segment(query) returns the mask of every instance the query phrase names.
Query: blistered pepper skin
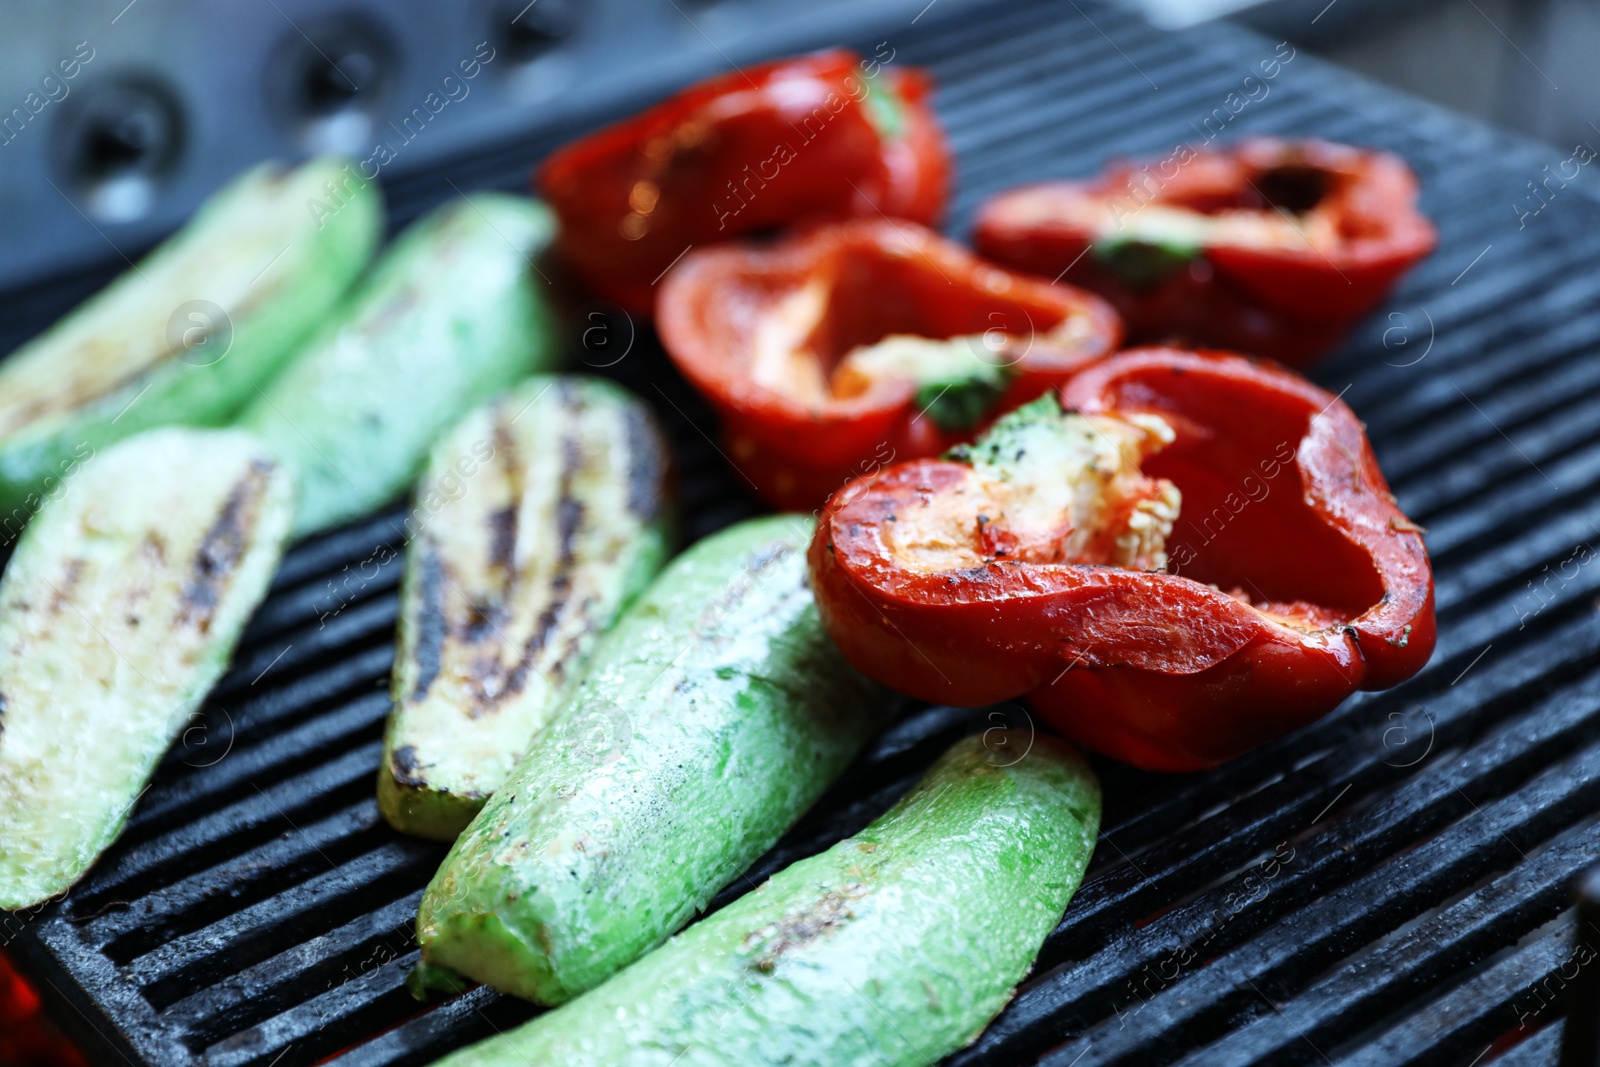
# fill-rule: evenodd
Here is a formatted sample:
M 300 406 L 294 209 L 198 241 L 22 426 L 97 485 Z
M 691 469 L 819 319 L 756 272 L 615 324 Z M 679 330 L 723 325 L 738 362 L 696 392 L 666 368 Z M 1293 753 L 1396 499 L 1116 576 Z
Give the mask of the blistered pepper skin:
M 1083 745 L 1149 769 L 1184 771 L 1212 767 L 1323 715 L 1355 691 L 1391 687 L 1425 666 L 1435 644 L 1433 580 L 1421 533 L 1397 508 L 1356 417 L 1341 400 L 1281 369 L 1228 354 L 1149 349 L 1129 351 L 1079 373 L 1061 391 L 1062 408 L 1079 412 L 1158 413 L 1176 432 L 1176 441 L 1144 464 L 1147 473 L 1171 479 L 1183 491 L 1183 508 L 1168 544 L 1167 572 L 996 559 L 962 571 L 919 573 L 903 566 L 885 547 L 882 530 L 900 513 L 951 488 L 965 470 L 959 463 L 932 459 L 903 464 L 851 483 L 830 499 L 811 548 L 810 561 L 821 616 L 845 657 L 864 673 L 915 697 L 974 706 L 1026 696 L 1043 717 Z

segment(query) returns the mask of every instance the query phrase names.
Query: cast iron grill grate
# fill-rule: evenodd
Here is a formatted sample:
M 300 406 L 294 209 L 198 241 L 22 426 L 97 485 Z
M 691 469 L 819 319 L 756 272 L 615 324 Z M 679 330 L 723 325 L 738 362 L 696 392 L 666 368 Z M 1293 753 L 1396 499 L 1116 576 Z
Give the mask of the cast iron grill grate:
M 1405 509 L 1427 527 L 1437 570 L 1441 645 L 1428 671 L 1391 693 L 1362 696 L 1316 725 L 1208 775 L 1165 777 L 1105 764 L 1106 826 L 1090 876 L 1010 1008 L 954 1064 L 1553 1063 L 1559 1043 L 1560 989 L 1578 951 L 1565 911 L 1573 878 L 1600 850 L 1600 575 L 1589 545 L 1600 529 L 1600 323 L 1600 205 L 1564 190 L 1535 216 L 1525 184 L 1561 157 L 1357 80 L 1226 26 L 1166 36 L 1109 7 L 1029 1 L 961 10 L 882 30 L 897 62 L 927 64 L 941 80 L 939 107 L 961 159 L 955 231 L 986 194 L 1025 180 L 1095 172 L 1106 155 L 1160 156 L 1220 128 L 1324 135 L 1399 150 L 1420 172 L 1441 248 L 1316 377 L 1361 413 Z M 100 1062 L 171 1065 L 413 1065 L 530 1016 L 534 1009 L 481 988 L 429 1007 L 404 992 L 414 905 L 444 849 L 390 832 L 377 815 L 372 792 L 387 697 L 403 509 L 295 548 L 224 680 L 156 777 L 123 838 L 65 902 L 9 919 L 3 940 Z M 1023 716 L 1019 709 L 925 708 L 893 727 L 811 815 L 716 904 L 871 820 L 956 736 Z M 708 441 L 709 415 L 644 336 L 609 370 L 658 406 L 678 449 L 690 539 L 758 510 Z M 519 189 L 544 145 L 520 145 L 407 180 L 388 191 L 397 223 L 469 186 Z M 103 273 L 57 280 L 0 304 L 0 351 L 40 329 L 107 276 Z M 1279 74 L 1263 82 L 1258 64 L 1276 58 Z

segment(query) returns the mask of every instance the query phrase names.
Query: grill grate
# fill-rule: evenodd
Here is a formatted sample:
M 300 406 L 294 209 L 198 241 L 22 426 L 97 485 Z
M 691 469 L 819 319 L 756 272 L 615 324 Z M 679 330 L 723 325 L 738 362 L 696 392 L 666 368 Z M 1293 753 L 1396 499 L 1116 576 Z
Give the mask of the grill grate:
M 1287 1063 L 1550 1065 L 1558 1052 L 1562 1005 L 1550 1002 L 1574 950 L 1566 908 L 1572 878 L 1600 849 L 1600 572 L 1587 545 L 1600 530 L 1600 343 L 1600 206 L 1564 190 L 1537 216 L 1519 220 L 1529 181 L 1557 156 L 1295 55 L 1261 96 L 1244 82 L 1275 45 L 1225 26 L 1166 36 L 1111 8 L 1021 0 L 882 30 L 900 62 L 930 65 L 943 85 L 938 104 L 961 160 L 956 231 L 986 194 L 1025 180 L 1094 172 L 1108 154 L 1161 155 L 1213 128 L 1316 134 L 1400 151 L 1419 170 L 1442 243 L 1392 303 L 1315 375 L 1360 412 L 1406 511 L 1428 527 L 1438 573 L 1440 647 L 1428 671 L 1390 693 L 1361 696 L 1316 725 L 1207 775 L 1159 776 L 1105 764 L 1106 828 L 1089 878 L 1011 1006 L 954 1064 Z M 376 813 L 372 787 L 385 711 L 403 513 L 399 510 L 295 548 L 242 645 L 236 665 L 165 763 L 123 838 L 65 902 L 11 920 L 4 937 L 65 1022 L 105 1063 L 303 1066 L 335 1055 L 343 1067 L 417 1064 L 530 1016 L 534 1009 L 481 988 L 427 1008 L 404 993 L 415 904 L 444 849 L 389 832 Z M 1022 711 L 925 708 L 891 728 L 807 819 L 748 875 L 753 881 L 867 823 L 954 738 Z M 644 336 L 610 372 L 657 405 L 678 447 L 690 539 L 756 511 L 707 440 L 711 417 Z M 464 187 L 518 188 L 545 145 L 519 146 L 408 179 L 389 191 L 397 224 Z M 106 279 L 91 272 L 0 301 L 0 347 L 11 347 Z M 1229 92 L 1255 96 L 1231 118 Z

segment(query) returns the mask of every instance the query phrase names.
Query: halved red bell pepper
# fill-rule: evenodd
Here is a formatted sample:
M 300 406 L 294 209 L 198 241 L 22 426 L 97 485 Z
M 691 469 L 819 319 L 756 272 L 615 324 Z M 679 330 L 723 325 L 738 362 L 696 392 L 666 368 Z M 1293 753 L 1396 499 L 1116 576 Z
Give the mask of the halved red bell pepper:
M 911 222 L 863 219 L 827 225 L 771 245 L 730 244 L 691 253 L 663 281 L 657 307 L 657 331 L 677 367 L 719 414 L 727 455 L 764 498 L 783 509 L 814 509 L 850 477 L 895 460 L 933 455 L 978 433 L 992 418 L 1058 385 L 1083 366 L 1116 350 L 1122 333 L 1116 315 L 1102 300 L 1069 286 L 1049 284 L 986 264 L 961 246 Z
M 689 248 L 798 223 L 857 216 L 891 216 L 931 223 L 944 211 L 951 158 L 930 105 L 931 82 L 921 70 L 892 67 L 846 50 L 832 50 L 751 67 L 702 82 L 630 119 L 601 130 L 554 152 L 536 172 L 535 185 L 560 219 L 559 252 L 592 288 L 635 314 L 649 314 L 655 280 Z
M 973 240 L 981 253 L 999 263 L 1072 282 L 1105 296 L 1117 307 L 1134 342 L 1188 341 L 1227 348 L 1303 366 L 1336 344 L 1356 321 L 1382 303 L 1403 274 L 1435 248 L 1436 230 L 1417 208 L 1418 182 L 1404 162 L 1393 155 L 1323 141 L 1252 138 L 1225 150 L 1195 151 L 1184 146 L 1159 164 L 1116 164 L 1095 181 L 1050 183 L 1012 190 L 989 200 L 979 211 Z
M 1340 399 L 1280 368 L 1225 353 L 1136 348 L 1083 370 L 1061 390 L 1005 417 L 977 442 L 946 458 L 903 463 L 854 481 L 829 500 L 809 553 L 813 585 L 824 622 L 847 659 L 866 674 L 916 697 L 961 705 L 980 705 L 1025 696 L 1044 719 L 1087 747 L 1145 768 L 1180 772 L 1213 766 L 1323 715 L 1356 690 L 1391 687 L 1423 668 L 1434 647 L 1433 581 L 1420 530 L 1397 509 L 1358 420 Z

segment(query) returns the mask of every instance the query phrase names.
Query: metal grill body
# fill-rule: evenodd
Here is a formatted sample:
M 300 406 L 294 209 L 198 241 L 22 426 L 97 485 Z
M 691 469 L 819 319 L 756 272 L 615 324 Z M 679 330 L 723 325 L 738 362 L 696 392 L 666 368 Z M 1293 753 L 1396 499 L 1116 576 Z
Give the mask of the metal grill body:
M 1156 157 L 1248 131 L 1324 136 L 1399 151 L 1418 170 L 1442 243 L 1390 303 L 1313 375 L 1366 419 L 1375 448 L 1406 512 L 1427 527 L 1438 578 L 1440 647 L 1426 672 L 1390 693 L 1361 695 L 1316 725 L 1206 775 L 1162 776 L 1105 763 L 1106 829 L 1086 882 L 1011 1005 L 955 1064 L 1549 1064 L 1560 1042 L 1561 988 L 1582 948 L 1563 916 L 1573 878 L 1600 852 L 1600 571 L 1590 547 L 1600 530 L 1600 207 L 1571 189 L 1535 203 L 1526 186 L 1565 157 L 1354 79 L 1276 43 L 1219 25 L 1166 36 L 1111 8 L 1025 1 L 958 10 L 881 30 L 898 63 L 930 66 L 960 166 L 955 233 L 985 196 L 1023 181 L 1095 173 L 1108 156 Z M 67 899 L 7 921 L 4 940 L 76 1036 L 104 1063 L 302 1067 L 335 1055 L 340 1067 L 415 1065 L 532 1016 L 534 1009 L 482 988 L 430 1007 L 411 1000 L 401 983 L 415 959 L 410 920 L 444 848 L 394 834 L 377 815 L 373 794 L 387 694 L 403 532 L 399 510 L 295 548 L 204 714 L 166 760 L 123 837 Z M 954 738 L 1021 714 L 1018 709 L 919 708 L 893 728 L 749 876 L 760 878 L 862 826 L 894 800 Z M 689 539 L 758 511 L 710 444 L 711 417 L 644 333 L 611 373 L 657 406 L 675 441 Z M 458 162 L 388 190 L 396 226 L 464 188 L 524 189 L 528 166 L 555 141 Z M 0 303 L 0 348 L 20 343 L 107 279 L 104 272 L 59 279 Z

